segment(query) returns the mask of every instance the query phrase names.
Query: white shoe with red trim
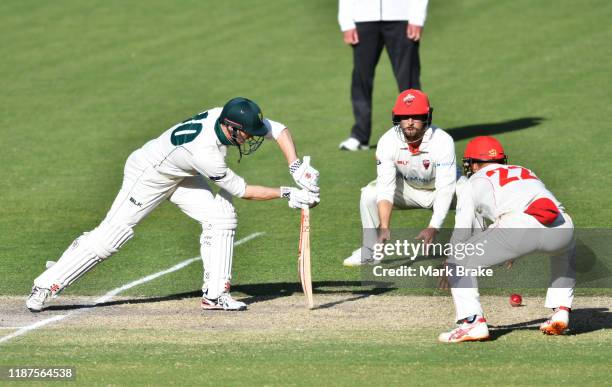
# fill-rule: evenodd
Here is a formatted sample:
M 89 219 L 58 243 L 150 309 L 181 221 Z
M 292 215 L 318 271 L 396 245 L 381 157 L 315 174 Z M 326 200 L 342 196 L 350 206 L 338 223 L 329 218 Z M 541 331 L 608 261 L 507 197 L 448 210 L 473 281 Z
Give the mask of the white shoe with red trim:
M 214 310 L 237 311 L 247 310 L 247 305 L 243 302 L 235 300 L 232 298 L 229 292 L 226 292 L 221 294 L 218 299 L 210 299 L 203 296 L 201 304 L 203 310 Z
M 43 308 L 45 303 L 52 297 L 52 293 L 49 289 L 41 288 L 33 286 L 31 293 L 26 302 L 26 307 L 32 312 L 40 312 Z
M 562 335 L 567 329 L 569 325 L 569 314 L 571 310 L 570 308 L 562 306 L 558 307 L 549 320 L 541 324 L 539 328 L 542 333 L 549 335 Z
M 445 343 L 454 343 L 468 341 L 480 341 L 489 339 L 489 332 L 486 320 L 483 316 L 476 316 L 474 322 L 470 323 L 465 320 L 456 328 L 449 332 L 445 332 L 439 335 L 438 340 Z

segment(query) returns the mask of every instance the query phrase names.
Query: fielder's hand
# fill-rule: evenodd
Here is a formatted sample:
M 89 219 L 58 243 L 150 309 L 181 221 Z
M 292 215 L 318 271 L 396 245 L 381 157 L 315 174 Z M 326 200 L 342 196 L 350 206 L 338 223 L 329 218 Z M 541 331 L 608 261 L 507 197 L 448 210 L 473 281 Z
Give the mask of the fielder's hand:
M 425 245 L 428 245 L 434 242 L 436 236 L 438 232 L 437 228 L 431 227 L 426 227 L 428 228 L 422 230 L 415 238 L 415 239 L 420 240 L 422 240 Z
M 448 278 L 445 274 L 438 278 L 437 289 L 439 290 L 446 291 L 450 290 L 450 285 L 448 279 Z M 439 268 L 444 269 L 446 266 L 446 260 L 444 260 L 442 264 Z
M 318 193 L 320 189 L 318 185 L 319 173 L 317 170 L 310 166 L 310 161 L 308 156 L 305 156 L 303 162 L 298 159 L 293 162 L 289 167 L 289 170 L 297 185 L 301 188 L 305 189 L 314 193 Z
M 290 187 L 281 187 L 281 196 L 289 200 L 288 204 L 290 208 L 298 209 L 307 208 L 312 208 L 319 204 L 320 200 L 319 194 L 303 189 L 296 188 Z
M 390 230 L 387 228 L 379 228 L 377 231 L 377 243 L 381 243 L 384 244 L 388 241 L 390 240 L 391 236 Z

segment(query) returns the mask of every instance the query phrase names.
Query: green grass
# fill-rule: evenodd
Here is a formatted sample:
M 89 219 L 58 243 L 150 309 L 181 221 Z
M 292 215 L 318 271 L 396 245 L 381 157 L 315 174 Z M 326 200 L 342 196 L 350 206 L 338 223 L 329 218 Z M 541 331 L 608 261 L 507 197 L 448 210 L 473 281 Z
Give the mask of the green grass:
M 239 0 L 227 3 L 195 0 L 134 2 L 9 0 L 0 3 L 0 43 L 4 54 L 1 62 L 0 127 L 2 194 L 0 210 L 0 295 L 25 295 L 47 259 L 56 259 L 77 235 L 96 226 L 108 209 L 120 185 L 124 161 L 129 153 L 177 122 L 202 109 L 221 105 L 232 96 L 245 95 L 259 102 L 265 115 L 290 127 L 301 154 L 312 154 L 314 165 L 321 171 L 322 203 L 312 214 L 313 273 L 315 281 L 354 291 L 360 273 L 342 268 L 341 261 L 360 243 L 359 188 L 375 178 L 374 152 L 340 153 L 336 145 L 347 136 L 352 120 L 349 92 L 351 53 L 342 43 L 336 20 L 336 1 L 326 0 L 290 1 Z M 612 56 L 612 3 L 606 0 L 557 0 L 494 2 L 484 0 L 432 1 L 422 44 L 422 82 L 435 108 L 434 122 L 454 136 L 459 157 L 470 136 L 493 133 L 503 142 L 512 163 L 527 165 L 536 172 L 567 208 L 578 228 L 604 228 L 612 226 L 611 166 L 612 158 L 610 63 Z M 219 343 L 217 356 L 206 357 L 199 346 L 157 344 L 130 361 L 125 351 L 135 348 L 118 343 L 107 344 L 105 355 L 91 355 L 96 343 L 79 346 L 57 358 L 82 366 L 92 380 L 120 383 L 122 379 L 113 373 L 115 359 L 126 359 L 135 375 L 131 382 L 178 381 L 167 367 L 185 363 L 187 380 L 203 380 L 199 367 L 203 362 L 211 373 L 221 377 L 224 364 L 244 373 L 229 381 L 246 384 L 248 374 L 256 384 L 310 383 L 320 376 L 333 383 L 425 383 L 429 380 L 465 384 L 473 377 L 476 383 L 491 383 L 491 379 L 476 377 L 502 369 L 507 383 L 530 384 L 572 382 L 598 368 L 592 358 L 610 351 L 595 339 L 570 338 L 574 351 L 568 351 L 561 340 L 547 346 L 547 354 L 556 358 L 555 367 L 542 367 L 540 357 L 529 355 L 540 342 L 516 337 L 473 349 L 441 347 L 430 341 L 430 331 L 402 337 L 400 343 L 390 342 L 383 331 L 351 341 L 340 334 L 328 343 L 311 336 L 295 349 L 293 339 L 272 339 L 261 346 L 242 343 L 243 352 Z M 64 293 L 68 295 L 96 295 L 199 254 L 199 227 L 170 204 L 164 204 L 136 228 L 136 237 L 117 254 Z M 236 200 L 239 217 L 238 238 L 263 230 L 267 235 L 235 249 L 234 285 L 258 285 L 259 292 L 276 291 L 278 283 L 295 283 L 299 215 L 280 201 L 257 203 Z M 252 184 L 287 185 L 293 183 L 275 143 L 266 143 L 257 153 L 236 164 L 237 152 L 231 151 L 228 160 Z M 375 80 L 373 141 L 390 127 L 389 112 L 397 92 L 388 60 L 383 53 Z M 201 287 L 201 266 L 195 265 L 134 289 L 127 294 L 155 296 L 195 291 Z M 6 360 L 26 361 L 36 349 L 41 357 L 58 351 L 54 344 L 42 344 L 43 334 L 34 334 L 5 348 Z M 423 227 L 431 215 L 426 210 L 394 214 L 394 226 Z M 469 378 L 461 379 L 449 372 L 467 365 L 475 367 Z M 612 295 L 610 288 L 578 292 Z M 365 353 L 375 364 L 364 364 L 360 355 Z M 301 369 L 300 356 L 310 365 Z M 445 225 L 452 226 L 452 212 Z
M 89 384 L 102 381 L 106 384 L 203 384 L 244 385 L 316 385 L 324 381 L 333 385 L 458 385 L 462 384 L 545 385 L 573 384 L 595 385 L 608 383 L 606 370 L 609 366 L 609 348 L 599 340 L 607 338 L 600 333 L 551 339 L 528 331 L 512 334 L 492 342 L 467 344 L 462 346 L 437 344 L 434 339 L 438 332 L 431 330 L 377 332 L 375 341 L 370 331 L 280 333 L 272 340 L 262 333 L 237 334 L 233 332 L 219 334 L 149 330 L 112 331 L 96 329 L 85 331 L 74 330 L 73 338 L 66 338 L 63 332 L 54 330 L 49 334 L 36 333 L 17 343 L 8 345 L 7 364 L 26 364 L 35 350 L 39 358 L 53 358 L 56 364 L 75 365 L 78 383 Z M 57 343 L 61 343 L 67 350 L 57 353 Z

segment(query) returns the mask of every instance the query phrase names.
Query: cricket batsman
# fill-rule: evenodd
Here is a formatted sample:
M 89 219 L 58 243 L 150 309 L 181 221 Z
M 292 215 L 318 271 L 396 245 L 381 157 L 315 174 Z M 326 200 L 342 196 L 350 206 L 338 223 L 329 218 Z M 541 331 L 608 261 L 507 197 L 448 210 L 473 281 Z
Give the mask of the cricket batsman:
M 471 270 L 500 264 L 537 251 L 550 254 L 551 278 L 544 306 L 553 310 L 552 318 L 540 325 L 540 331 L 550 335 L 560 335 L 567 329 L 576 279 L 572 220 L 561 204 L 532 171 L 524 167 L 516 165 L 507 165 L 507 156 L 500 142 L 492 137 L 484 136 L 475 138 L 468 143 L 463 158 L 464 169 L 469 179 L 457 192 L 457 204 L 455 226 L 451 242 L 484 246 L 480 253 L 469 254 L 462 259 L 450 257 L 447 263 L 449 270 L 455 270 L 455 274 L 447 276 L 456 309 L 457 328 L 439 335 L 440 342 L 456 342 L 485 340 L 489 338 L 489 332 L 479 299 L 476 275 L 459 274 L 459 268 Z M 476 230 L 474 235 L 471 230 L 474 218 L 478 214 L 493 223 L 483 231 Z
M 250 200 L 287 199 L 290 208 L 314 207 L 319 201 L 318 171 L 298 158 L 290 132 L 283 124 L 264 118 L 258 105 L 249 99 L 239 97 L 232 99 L 223 106 L 204 111 L 172 127 L 131 154 L 125 164 L 123 184 L 105 219 L 95 228 L 77 238 L 67 249 L 56 263 L 36 278 L 26 305 L 31 312 L 41 311 L 47 302 L 76 281 L 95 266 L 115 253 L 133 236 L 135 226 L 163 201 L 168 200 L 176 205 L 188 216 L 202 224 L 200 241 L 204 272 L 201 305 L 203 309 L 246 310 L 246 304 L 232 298 L 229 291 L 232 272 L 233 248 L 237 217 L 231 201 L 232 196 Z M 284 187 L 275 188 L 248 184 L 226 165 L 227 147 L 238 147 L 240 158 L 256 151 L 265 138 L 274 138 L 287 160 L 292 177 L 300 188 Z M 209 181 L 222 188 L 218 194 L 213 193 Z
M 377 179 L 361 189 L 360 214 L 364 231 L 377 230 L 376 237 L 370 238 L 364 236 L 364 245 L 343 261 L 344 266 L 358 266 L 365 263 L 373 264 L 377 262 L 373 256 L 373 247 L 374 243 L 387 241 L 390 236 L 389 228 L 393 209 L 405 209 L 424 208 L 434 210 L 426 228 L 421 231 L 417 237 L 426 244 L 433 242 L 449 210 L 454 195 L 458 175 L 453 138 L 441 129 L 432 125 L 432 109 L 427 95 L 420 90 L 408 89 L 399 95 L 392 110 L 392 121 L 394 126 L 383 135 L 378 142 L 376 153 L 377 171 Z

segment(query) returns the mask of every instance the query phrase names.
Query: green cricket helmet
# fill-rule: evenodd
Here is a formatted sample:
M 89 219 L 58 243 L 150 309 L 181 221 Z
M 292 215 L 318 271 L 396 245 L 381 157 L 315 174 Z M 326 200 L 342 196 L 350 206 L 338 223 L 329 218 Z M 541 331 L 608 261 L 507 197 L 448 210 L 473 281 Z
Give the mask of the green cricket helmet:
M 241 156 L 250 154 L 257 150 L 263 141 L 265 135 L 269 132 L 263 121 L 263 115 L 258 105 L 254 102 L 246 98 L 238 97 L 230 100 L 225 104 L 219 117 L 219 123 L 226 125 L 230 130 L 230 140 L 232 144 L 238 146 L 239 150 Z M 241 131 L 251 136 L 243 144 L 239 144 L 237 140 L 237 131 Z

